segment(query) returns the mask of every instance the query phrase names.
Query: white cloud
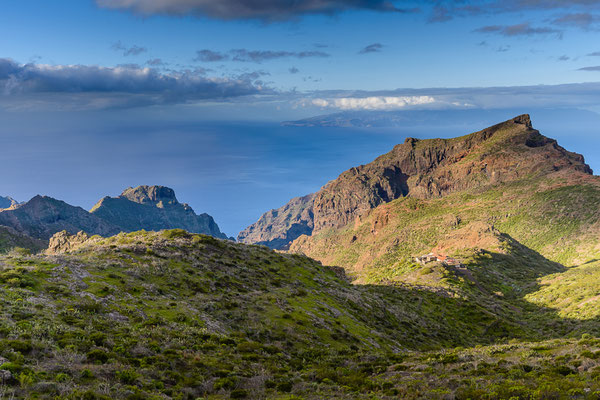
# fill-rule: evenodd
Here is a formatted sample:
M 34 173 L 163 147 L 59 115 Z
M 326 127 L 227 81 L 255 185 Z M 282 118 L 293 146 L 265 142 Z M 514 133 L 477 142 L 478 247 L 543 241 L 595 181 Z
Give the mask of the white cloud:
M 393 110 L 402 109 L 411 106 L 425 105 L 435 103 L 436 99 L 430 96 L 373 96 L 362 98 L 350 97 L 326 99 L 318 98 L 312 100 L 312 105 L 323 108 L 335 108 L 343 110 Z
M 94 65 L 67 65 L 21 64 L 10 59 L 0 58 L 0 108 L 7 107 L 37 106 L 42 102 L 58 105 L 74 103 L 86 108 L 132 107 L 162 104 L 177 104 L 204 101 L 219 101 L 252 95 L 267 94 L 271 92 L 260 78 L 263 74 L 257 72 L 228 77 L 207 77 L 203 69 L 162 72 L 153 68 L 143 68 L 137 65 L 106 67 Z

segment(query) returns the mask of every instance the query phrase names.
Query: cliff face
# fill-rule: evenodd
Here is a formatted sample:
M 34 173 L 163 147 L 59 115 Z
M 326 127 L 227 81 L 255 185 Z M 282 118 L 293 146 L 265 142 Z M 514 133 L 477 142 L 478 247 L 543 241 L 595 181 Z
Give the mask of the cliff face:
M 197 216 L 190 205 L 179 203 L 172 189 L 162 186 L 140 186 L 135 188 L 128 188 L 119 197 L 104 197 L 93 207 L 90 213 L 112 224 L 118 225 L 122 230 L 127 231 L 147 230 L 154 231 L 177 228 L 184 229 L 190 232 L 207 234 L 219 238 L 227 239 L 226 235 L 222 233 L 212 217 L 204 213 Z
M 512 181 L 533 175 L 541 175 L 565 169 L 591 174 L 591 169 L 585 163 L 581 155 L 569 152 L 558 145 L 556 141 L 545 137 L 533 128 L 528 115 L 523 115 L 467 136 L 450 139 L 421 140 L 409 138 L 369 164 L 350 169 L 326 185 L 303 205 L 312 211 L 313 218 L 304 222 L 305 230 L 312 228 L 310 234 L 315 234 L 327 228 L 339 228 L 357 220 L 379 205 L 407 196 L 419 199 L 436 198 L 460 191 Z M 243 238 L 247 243 L 268 236 L 274 231 L 287 240 L 296 236 L 281 219 L 272 218 L 266 213 L 259 222 L 243 231 Z M 291 203 L 276 211 L 280 212 L 293 207 Z M 249 236 L 244 232 L 253 232 Z
M 262 215 L 256 223 L 248 227 L 238 235 L 238 241 L 244 243 L 265 245 L 272 248 L 281 249 L 286 248 L 293 240 L 302 235 L 311 235 L 314 226 L 313 215 L 313 205 L 315 194 L 311 194 L 306 196 L 292 199 L 289 203 L 278 209 L 272 210 Z

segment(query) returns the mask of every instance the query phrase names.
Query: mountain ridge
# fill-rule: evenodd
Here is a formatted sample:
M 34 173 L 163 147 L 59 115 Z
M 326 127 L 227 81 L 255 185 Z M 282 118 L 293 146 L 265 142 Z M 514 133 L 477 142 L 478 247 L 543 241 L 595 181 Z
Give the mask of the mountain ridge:
M 570 152 L 559 146 L 555 140 L 547 138 L 534 129 L 529 114 L 524 114 L 471 134 L 451 139 L 420 139 L 408 138 L 401 144 L 396 145 L 390 152 L 378 157 L 371 163 L 351 168 L 324 186 L 312 198 L 306 198 L 300 207 L 311 212 L 314 218 L 303 221 L 303 226 L 308 235 L 330 228 L 339 228 L 353 222 L 380 205 L 405 196 L 424 199 L 443 196 L 452 192 L 519 179 L 519 173 L 533 173 L 542 174 L 565 168 L 591 175 L 592 171 L 581 155 Z M 263 224 L 258 222 L 248 227 L 237 239 L 248 244 L 260 237 L 265 245 L 274 238 L 273 232 L 282 237 L 291 238 L 300 236 L 283 234 L 288 227 L 280 223 L 284 218 L 273 221 L 279 224 L 270 227 L 263 222 L 269 219 L 267 215 L 261 217 Z M 286 215 L 293 220 L 294 216 L 288 211 L 295 208 L 288 204 L 274 211 L 279 215 Z M 528 152 L 532 157 L 521 159 L 520 153 Z M 252 232 L 253 236 L 247 236 L 247 232 Z
M 193 232 L 210 234 L 220 238 L 227 238 L 219 229 L 213 218 L 207 214 L 196 215 L 189 205 L 178 202 L 172 189 L 162 186 L 139 186 L 138 188 L 126 188 L 121 197 L 113 198 L 107 196 L 99 201 L 91 212 L 47 196 L 37 195 L 27 202 L 13 205 L 9 208 L 0 210 L 0 226 L 6 226 L 22 235 L 26 235 L 32 238 L 47 241 L 57 232 L 64 231 L 75 233 L 82 231 L 92 235 L 111 236 L 123 231 L 129 232 L 143 229 L 150 230 L 159 230 L 169 228 L 182 228 Z

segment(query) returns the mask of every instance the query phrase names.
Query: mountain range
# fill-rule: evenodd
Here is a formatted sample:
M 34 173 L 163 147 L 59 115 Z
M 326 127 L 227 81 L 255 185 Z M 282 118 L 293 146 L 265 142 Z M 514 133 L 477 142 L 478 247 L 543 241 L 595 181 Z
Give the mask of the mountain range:
M 90 212 L 41 195 L 0 212 L 0 246 L 11 251 L 0 255 L 0 386 L 12 398 L 133 399 L 137 398 L 282 399 L 479 399 L 595 399 L 600 392 L 600 182 L 581 155 L 569 151 L 534 128 L 529 115 L 522 115 L 468 135 L 450 139 L 407 139 L 370 163 L 349 169 L 315 193 L 293 199 L 283 207 L 268 212 L 239 235 L 239 244 L 225 238 L 209 215 L 197 215 L 186 205 L 178 202 L 172 189 L 158 186 L 129 187 L 119 196 L 102 198 Z
M 0 210 L 0 226 L 8 227 L 22 235 L 26 235 L 33 239 L 48 241 L 55 233 L 65 230 L 72 233 L 83 231 L 91 235 L 110 236 L 118 233 L 142 230 L 154 230 L 178 228 L 185 229 L 190 232 L 207 234 L 220 238 L 228 238 L 219 229 L 213 218 L 207 214 L 196 215 L 189 205 L 179 203 L 172 189 L 161 186 L 141 186 L 134 188 L 128 188 L 118 197 L 104 197 L 89 212 L 80 207 L 70 205 L 62 201 L 50 197 L 37 195 L 27 202 L 20 204 L 9 198 L 3 198 L 4 204 L 9 206 Z

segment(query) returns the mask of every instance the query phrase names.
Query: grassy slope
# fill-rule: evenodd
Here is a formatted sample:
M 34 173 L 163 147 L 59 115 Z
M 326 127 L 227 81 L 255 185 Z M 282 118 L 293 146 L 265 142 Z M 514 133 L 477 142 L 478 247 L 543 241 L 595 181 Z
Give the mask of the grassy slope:
M 583 344 L 572 338 L 533 345 L 514 342 L 508 348 L 490 344 L 497 341 L 539 339 L 552 335 L 557 337 L 569 332 L 569 320 L 541 314 L 539 325 L 523 326 L 511 302 L 477 303 L 472 300 L 480 288 L 473 285 L 452 285 L 465 278 L 446 269 L 447 288 L 440 287 L 438 292 L 405 286 L 351 285 L 330 269 L 302 256 L 277 254 L 261 246 L 246 246 L 176 230 L 153 233 L 122 234 L 108 239 L 95 238 L 74 253 L 55 256 L 6 255 L 0 261 L 0 344 L 1 370 L 10 370 L 13 376 L 0 390 L 22 397 L 101 398 L 384 398 L 459 395 L 493 390 L 504 393 L 532 392 L 544 384 L 549 394 L 557 388 L 600 390 L 594 380 L 598 343 L 591 339 Z M 521 298 L 520 293 L 511 293 L 510 284 L 526 277 L 532 283 L 540 272 L 511 265 L 520 254 L 537 257 L 508 237 L 500 237 L 500 249 L 506 253 L 478 253 L 471 263 L 473 273 L 484 290 L 504 290 L 506 298 Z M 491 258 L 507 287 L 495 287 L 497 280 L 486 281 L 475 265 L 489 268 Z M 549 273 L 559 267 L 537 255 Z M 537 331 L 542 323 L 553 324 L 554 333 Z M 544 311 L 528 303 L 532 315 Z M 454 346 L 485 345 L 465 350 Z M 571 355 L 558 358 L 549 355 L 567 353 Z M 578 330 L 570 335 L 580 337 Z
M 496 318 L 468 300 L 405 288 L 351 285 L 334 271 L 300 255 L 279 255 L 261 246 L 246 246 L 176 230 L 157 233 L 122 234 L 108 239 L 95 238 L 74 253 L 55 256 L 6 255 L 0 261 L 0 357 L 4 358 L 0 369 L 13 372 L 7 390 L 21 396 L 37 394 L 40 398 L 95 396 L 117 398 L 163 396 L 179 398 L 246 396 L 252 398 L 287 396 L 290 391 L 317 397 L 341 394 L 360 398 L 358 393 L 371 390 L 382 392 L 391 388 L 378 381 L 370 363 L 372 358 L 393 362 L 401 349 L 419 349 L 492 342 L 513 326 L 509 322 L 498 324 Z M 485 332 L 491 326 L 499 326 L 498 334 Z M 316 384 L 328 377 L 325 385 Z
M 597 289 L 600 284 L 598 272 L 600 255 L 600 186 L 598 177 L 575 176 L 559 173 L 542 177 L 531 177 L 521 181 L 454 194 L 443 198 L 427 200 L 404 198 L 379 207 L 360 222 L 342 229 L 323 232 L 311 238 L 303 237 L 293 245 L 292 251 L 300 251 L 326 264 L 344 266 L 359 283 L 392 284 L 399 282 L 425 287 L 435 291 L 443 289 L 457 293 L 497 315 L 503 320 L 522 321 L 527 327 L 552 336 L 589 332 L 600 335 L 600 297 Z M 452 240 L 452 235 L 477 223 L 488 224 L 498 230 L 505 248 L 496 250 L 480 245 L 471 248 L 465 247 L 452 251 L 467 263 L 469 277 L 438 266 L 425 268 L 413 262 L 411 257 L 426 253 Z

